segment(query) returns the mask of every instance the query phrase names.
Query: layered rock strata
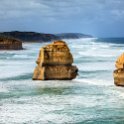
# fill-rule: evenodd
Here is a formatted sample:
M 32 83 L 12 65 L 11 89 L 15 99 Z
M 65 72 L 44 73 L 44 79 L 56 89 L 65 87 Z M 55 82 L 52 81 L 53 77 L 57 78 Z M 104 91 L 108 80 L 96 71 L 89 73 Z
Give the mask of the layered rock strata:
M 0 36 L 0 50 L 19 50 L 23 49 L 22 46 L 22 42 L 18 40 L 12 38 Z
M 120 86 L 124 86 L 124 53 L 120 56 L 119 56 L 116 62 L 115 67 L 116 65 L 116 71 L 115 69 L 113 73 L 114 79 L 114 81 L 115 85 Z
M 46 46 L 41 48 L 39 54 L 39 56 L 36 62 L 37 63 L 37 67 L 35 68 L 33 76 L 33 80 L 62 80 L 66 79 L 69 80 L 74 79 L 77 75 L 78 70 L 77 67 L 72 65 L 73 61 L 73 58 L 67 45 L 64 41 L 54 41 L 54 42 Z

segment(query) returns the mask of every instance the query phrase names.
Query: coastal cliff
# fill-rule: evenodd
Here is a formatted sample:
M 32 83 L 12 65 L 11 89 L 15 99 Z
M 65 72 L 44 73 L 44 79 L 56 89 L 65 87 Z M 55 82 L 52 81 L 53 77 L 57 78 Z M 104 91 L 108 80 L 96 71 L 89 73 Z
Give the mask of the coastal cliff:
M 22 46 L 22 42 L 16 39 L 11 38 L 2 36 L 0 36 L 0 50 L 19 50 L 23 49 Z
M 33 80 L 64 80 L 64 79 L 69 80 L 74 79 L 77 75 L 78 70 L 77 67 L 72 65 L 73 61 L 73 58 L 67 45 L 64 41 L 54 41 L 54 42 L 46 46 L 41 48 L 39 54 L 39 56 L 36 62 L 37 63 L 37 67 L 35 68 L 33 76 Z
M 3 36 L 15 38 L 20 40 L 24 42 L 46 42 L 54 40 L 68 39 L 72 39 L 85 38 L 92 38 L 92 37 L 91 35 L 87 35 L 79 33 L 68 33 L 52 34 L 41 33 L 33 32 L 23 32 L 17 31 L 14 31 L 10 32 L 2 32 L 1 31 L 0 36 Z
M 61 39 L 72 39 L 85 38 L 93 38 L 93 36 L 80 33 L 62 33 L 58 34 L 55 34 Z
M 60 38 L 52 34 L 39 33 L 35 32 L 23 32 L 17 31 L 13 31 L 11 32 L 1 32 L 0 34 L 1 36 L 5 36 L 15 38 L 20 40 L 24 42 L 45 42 L 53 40 L 56 40 Z

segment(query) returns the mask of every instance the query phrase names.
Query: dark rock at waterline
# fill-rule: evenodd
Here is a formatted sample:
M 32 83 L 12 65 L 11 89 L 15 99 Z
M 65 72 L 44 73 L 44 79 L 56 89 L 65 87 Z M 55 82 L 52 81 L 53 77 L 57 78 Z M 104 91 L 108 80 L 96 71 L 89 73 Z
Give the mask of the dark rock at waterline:
M 22 46 L 22 42 L 19 40 L 8 37 L 2 36 L 0 36 L 0 50 L 22 50 L 23 49 Z

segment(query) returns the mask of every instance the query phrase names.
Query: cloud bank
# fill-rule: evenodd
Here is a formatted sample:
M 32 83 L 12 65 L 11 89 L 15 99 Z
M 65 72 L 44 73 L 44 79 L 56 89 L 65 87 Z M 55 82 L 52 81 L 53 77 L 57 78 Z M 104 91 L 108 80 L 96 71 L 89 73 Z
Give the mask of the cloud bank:
M 107 33 L 114 35 L 115 35 L 116 32 L 112 31 L 116 29 L 122 35 L 123 35 L 123 31 L 120 27 L 124 27 L 123 23 L 124 17 L 124 1 L 122 0 L 19 0 L 1 0 L 0 3 L 0 21 L 1 31 L 4 30 L 13 30 L 17 29 L 22 30 L 33 30 L 41 32 L 82 32 L 91 33 L 95 35 L 102 35 L 107 35 Z M 109 32 L 104 33 L 101 31 L 107 31 L 108 28 Z

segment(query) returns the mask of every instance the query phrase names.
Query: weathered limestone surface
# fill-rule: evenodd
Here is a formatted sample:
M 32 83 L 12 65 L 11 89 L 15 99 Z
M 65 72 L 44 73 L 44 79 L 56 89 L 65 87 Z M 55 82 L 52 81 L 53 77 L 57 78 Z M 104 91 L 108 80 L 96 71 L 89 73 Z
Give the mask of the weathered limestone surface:
M 41 48 L 39 54 L 39 56 L 36 62 L 38 64 L 34 71 L 33 78 L 35 80 L 52 80 L 56 79 L 57 80 L 72 79 L 76 77 L 77 75 L 78 70 L 76 66 L 72 66 L 73 60 L 72 54 L 71 54 L 69 49 L 67 45 L 64 41 L 54 41 L 54 42 L 46 46 Z
M 1 36 L 0 37 L 0 50 L 19 50 L 23 49 L 22 46 L 22 42 L 18 40 L 12 38 Z
M 115 85 L 120 86 L 124 86 L 124 53 L 120 56 L 119 56 L 116 62 L 115 67 L 116 65 L 116 71 L 115 69 L 113 73 L 114 79 L 114 81 Z

